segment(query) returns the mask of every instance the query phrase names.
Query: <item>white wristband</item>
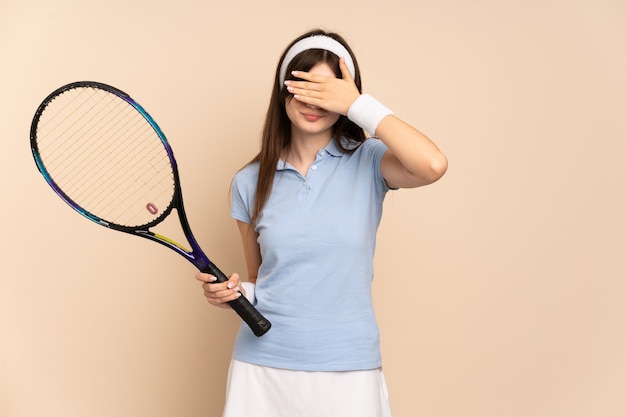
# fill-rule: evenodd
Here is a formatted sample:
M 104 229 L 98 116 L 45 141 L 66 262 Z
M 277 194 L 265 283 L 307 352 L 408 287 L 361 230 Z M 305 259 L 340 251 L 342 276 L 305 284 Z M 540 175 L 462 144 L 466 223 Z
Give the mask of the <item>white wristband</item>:
M 352 121 L 371 135 L 375 135 L 376 128 L 385 117 L 393 113 L 392 111 L 377 100 L 368 94 L 362 94 L 355 100 L 349 108 L 347 115 L 348 119 Z
M 254 303 L 256 299 L 255 294 L 255 284 L 251 282 L 241 282 L 240 285 L 245 291 L 245 296 L 251 304 L 255 304 Z

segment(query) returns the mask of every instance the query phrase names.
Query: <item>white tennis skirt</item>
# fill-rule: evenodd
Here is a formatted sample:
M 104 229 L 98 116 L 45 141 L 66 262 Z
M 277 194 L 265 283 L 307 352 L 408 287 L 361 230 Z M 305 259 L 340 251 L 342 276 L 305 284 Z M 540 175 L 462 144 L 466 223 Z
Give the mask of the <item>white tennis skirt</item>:
M 321 372 L 297 371 L 265 367 L 232 360 L 230 366 L 228 377 L 226 399 L 223 417 L 391 417 L 387 386 L 382 369 L 339 372 Z

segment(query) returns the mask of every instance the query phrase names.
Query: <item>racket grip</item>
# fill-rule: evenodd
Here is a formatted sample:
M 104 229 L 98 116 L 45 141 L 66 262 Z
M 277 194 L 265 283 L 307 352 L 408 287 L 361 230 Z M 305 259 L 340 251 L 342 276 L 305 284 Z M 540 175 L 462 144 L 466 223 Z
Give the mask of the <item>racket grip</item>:
M 264 335 L 270 328 L 271 324 L 249 301 L 245 296 L 242 296 L 228 303 L 251 329 L 257 337 Z M 228 277 L 216 266 L 212 262 L 201 272 L 209 273 L 217 278 L 216 283 L 224 282 L 228 281 Z

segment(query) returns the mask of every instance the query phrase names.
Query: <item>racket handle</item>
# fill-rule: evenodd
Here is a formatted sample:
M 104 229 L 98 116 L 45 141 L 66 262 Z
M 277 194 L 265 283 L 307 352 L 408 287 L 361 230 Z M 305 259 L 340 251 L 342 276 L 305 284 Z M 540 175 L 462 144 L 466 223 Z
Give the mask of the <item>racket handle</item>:
M 228 303 L 250 328 L 257 337 L 261 336 L 267 332 L 270 328 L 271 324 L 249 301 L 245 296 L 242 296 Z M 209 273 L 217 278 L 216 283 L 224 282 L 228 281 L 228 277 L 218 268 L 213 263 L 209 263 L 208 267 L 204 268 L 202 272 Z

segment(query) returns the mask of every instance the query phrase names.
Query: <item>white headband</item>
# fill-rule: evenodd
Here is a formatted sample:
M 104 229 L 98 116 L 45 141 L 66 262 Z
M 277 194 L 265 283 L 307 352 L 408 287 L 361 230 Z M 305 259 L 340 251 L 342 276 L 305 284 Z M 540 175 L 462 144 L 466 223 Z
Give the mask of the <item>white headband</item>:
M 311 49 L 321 49 L 329 51 L 341 58 L 344 58 L 346 64 L 353 78 L 355 77 L 355 68 L 354 63 L 350 54 L 346 48 L 341 43 L 330 37 L 325 35 L 315 35 L 302 39 L 294 44 L 287 52 L 280 68 L 280 86 L 284 83 L 286 76 L 286 70 L 289 64 L 294 58 L 297 55 L 304 51 Z

